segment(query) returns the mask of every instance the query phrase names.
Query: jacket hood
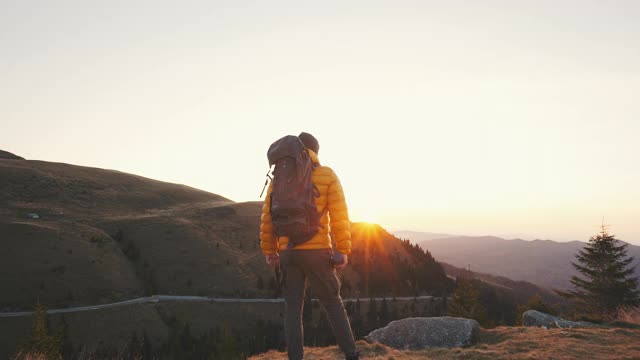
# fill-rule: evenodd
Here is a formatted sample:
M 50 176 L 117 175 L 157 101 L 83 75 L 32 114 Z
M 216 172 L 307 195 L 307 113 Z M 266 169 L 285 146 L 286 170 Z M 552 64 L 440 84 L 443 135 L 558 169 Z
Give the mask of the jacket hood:
M 309 154 L 311 159 L 314 164 L 319 166 L 320 164 L 320 162 L 317 153 L 316 153 L 312 150 L 307 148 L 307 150 Z

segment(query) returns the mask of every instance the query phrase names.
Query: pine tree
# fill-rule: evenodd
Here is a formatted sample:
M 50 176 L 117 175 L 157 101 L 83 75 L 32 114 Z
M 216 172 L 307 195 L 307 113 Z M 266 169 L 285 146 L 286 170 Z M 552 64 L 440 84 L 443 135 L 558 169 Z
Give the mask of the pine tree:
M 529 310 L 535 310 L 546 314 L 553 315 L 557 315 L 556 310 L 550 305 L 545 302 L 537 292 L 528 300 L 527 304 L 518 306 L 515 322 L 518 325 L 522 325 L 522 317 L 523 313 Z
M 237 335 L 233 332 L 228 323 L 225 323 L 223 328 L 217 340 L 215 347 L 218 357 L 215 358 L 228 359 L 236 359 L 243 358 L 240 354 L 241 350 Z
M 363 316 L 361 310 L 361 303 L 359 298 L 357 298 L 354 307 L 352 315 L 350 317 L 351 324 L 353 331 L 355 337 L 357 338 L 361 336 L 366 334 L 365 331 L 366 331 Z
M 536 293 L 536 294 L 531 297 L 526 305 L 527 310 L 536 310 L 548 314 L 553 315 L 557 314 L 556 310 L 550 305 L 543 301 L 540 295 Z
M 487 315 L 486 310 L 479 300 L 479 293 L 473 286 L 470 280 L 459 277 L 457 281 L 457 287 L 448 306 L 448 316 L 459 317 L 477 320 L 480 324 L 485 324 L 487 320 Z
M 613 313 L 618 307 L 628 305 L 638 305 L 640 301 L 640 292 L 638 288 L 638 278 L 632 277 L 635 267 L 629 267 L 634 258 L 627 255 L 627 244 L 615 239 L 614 235 L 608 234 L 603 224 L 602 230 L 598 235 L 591 237 L 588 244 L 576 255 L 577 262 L 572 262 L 573 267 L 583 276 L 572 276 L 571 281 L 575 289 L 559 294 L 574 300 L 580 310 L 592 315 L 608 315 Z
M 378 328 L 378 319 L 377 304 L 375 298 L 371 297 L 369 300 L 369 305 L 367 315 L 367 326 L 369 330 L 374 330 Z
M 54 335 L 50 333 L 46 307 L 38 301 L 35 307 L 32 317 L 32 332 L 30 338 L 25 341 L 19 346 L 18 353 L 28 359 L 30 354 L 33 356 L 40 355 L 47 359 L 62 359 L 62 348 L 64 341 L 64 328 L 62 328 Z M 16 359 L 21 358 L 16 355 Z
M 386 298 L 383 298 L 378 314 L 380 324 L 378 325 L 383 326 L 385 326 L 391 321 L 390 316 L 390 314 Z

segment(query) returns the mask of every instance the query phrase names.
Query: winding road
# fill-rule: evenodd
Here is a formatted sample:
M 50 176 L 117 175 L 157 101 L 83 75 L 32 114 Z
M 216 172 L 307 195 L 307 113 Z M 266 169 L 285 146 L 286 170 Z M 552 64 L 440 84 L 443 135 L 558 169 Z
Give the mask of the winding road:
M 284 303 L 284 298 L 266 298 L 262 299 L 244 298 L 222 298 L 198 296 L 157 295 L 139 298 L 113 303 L 89 306 L 75 307 L 60 309 L 52 309 L 47 311 L 47 314 L 59 314 L 97 310 L 135 304 L 183 301 L 205 302 L 212 303 Z M 403 301 L 420 300 L 433 299 L 433 296 L 420 296 L 416 297 L 381 297 L 373 298 L 376 302 L 385 299 L 388 301 L 398 300 Z M 32 315 L 33 311 L 25 311 L 23 312 L 0 312 L 0 318 L 7 317 L 19 317 Z M 371 298 L 350 298 L 348 299 L 343 299 L 343 302 L 369 302 Z M 319 299 L 312 299 L 315 303 Z

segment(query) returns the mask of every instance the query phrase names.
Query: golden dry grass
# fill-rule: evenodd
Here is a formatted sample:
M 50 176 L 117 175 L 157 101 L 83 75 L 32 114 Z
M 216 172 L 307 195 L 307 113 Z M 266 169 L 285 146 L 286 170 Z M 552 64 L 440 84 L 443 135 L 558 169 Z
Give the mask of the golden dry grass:
M 380 344 L 369 344 L 363 341 L 357 343 L 363 359 L 392 360 L 427 359 L 468 359 L 472 360 L 491 359 L 640 359 L 640 329 L 607 328 L 587 329 L 552 329 L 517 327 L 501 327 L 482 331 L 478 344 L 469 348 L 435 349 L 419 351 L 399 351 Z M 322 348 L 305 348 L 305 360 L 333 359 L 344 359 L 337 346 Z M 271 351 L 249 358 L 255 360 L 286 360 L 286 353 Z
M 623 307 L 619 309 L 615 320 L 637 325 L 640 325 L 640 306 L 635 307 Z
M 48 360 L 46 355 L 41 353 L 24 353 L 20 352 L 10 359 L 13 360 Z

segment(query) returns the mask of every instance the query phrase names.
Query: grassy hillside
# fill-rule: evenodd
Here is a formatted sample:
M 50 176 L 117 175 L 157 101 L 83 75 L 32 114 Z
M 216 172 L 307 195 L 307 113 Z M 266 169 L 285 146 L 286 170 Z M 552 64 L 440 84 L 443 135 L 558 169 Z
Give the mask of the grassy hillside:
M 2 207 L 0 216 L 13 216 L 20 219 L 24 218 L 24 211 L 35 212 L 52 220 L 61 220 L 88 219 L 132 215 L 137 212 L 175 208 L 185 204 L 230 202 L 229 200 L 217 195 L 185 186 L 167 183 L 116 171 L 58 163 L 28 160 L 24 161 L 14 161 L 0 160 L 0 203 L 8 205 Z
M 24 160 L 25 159 L 21 157 L 9 152 L 2 150 L 0 150 L 0 159 L 20 160 Z
M 68 305 L 101 303 L 133 297 L 141 294 L 141 281 L 137 276 L 134 267 L 122 253 L 117 244 L 113 241 L 100 229 L 85 224 L 63 223 L 47 221 L 6 220 L 2 219 L 0 223 L 0 233 L 2 237 L 0 241 L 0 271 L 3 275 L 0 279 L 0 310 L 11 310 L 31 308 L 37 299 L 53 307 L 64 307 Z
M 0 230 L 3 236 L 0 240 L 0 270 L 4 275 L 0 280 L 0 308 L 9 309 L 30 308 L 37 299 L 50 307 L 111 302 L 151 293 L 212 294 L 234 294 L 255 287 L 257 274 L 268 270 L 255 260 L 255 252 L 243 251 L 243 247 L 256 247 L 257 231 L 257 204 L 236 204 L 223 197 L 185 186 L 166 183 L 115 171 L 39 161 L 0 160 Z
M 235 203 L 221 196 L 181 185 L 166 183 L 117 171 L 40 161 L 0 160 L 0 230 L 3 235 L 0 241 L 0 270 L 5 274 L 0 280 L 0 310 L 31 309 L 37 298 L 49 308 L 106 303 L 145 295 L 168 294 L 243 297 L 268 297 L 274 294 L 276 281 L 273 271 L 266 266 L 258 247 L 258 233 L 262 202 Z M 393 295 L 399 296 L 440 293 L 449 285 L 442 269 L 431 256 L 391 235 L 378 226 L 366 224 L 353 224 L 354 250 L 350 267 L 342 275 L 346 296 Z

